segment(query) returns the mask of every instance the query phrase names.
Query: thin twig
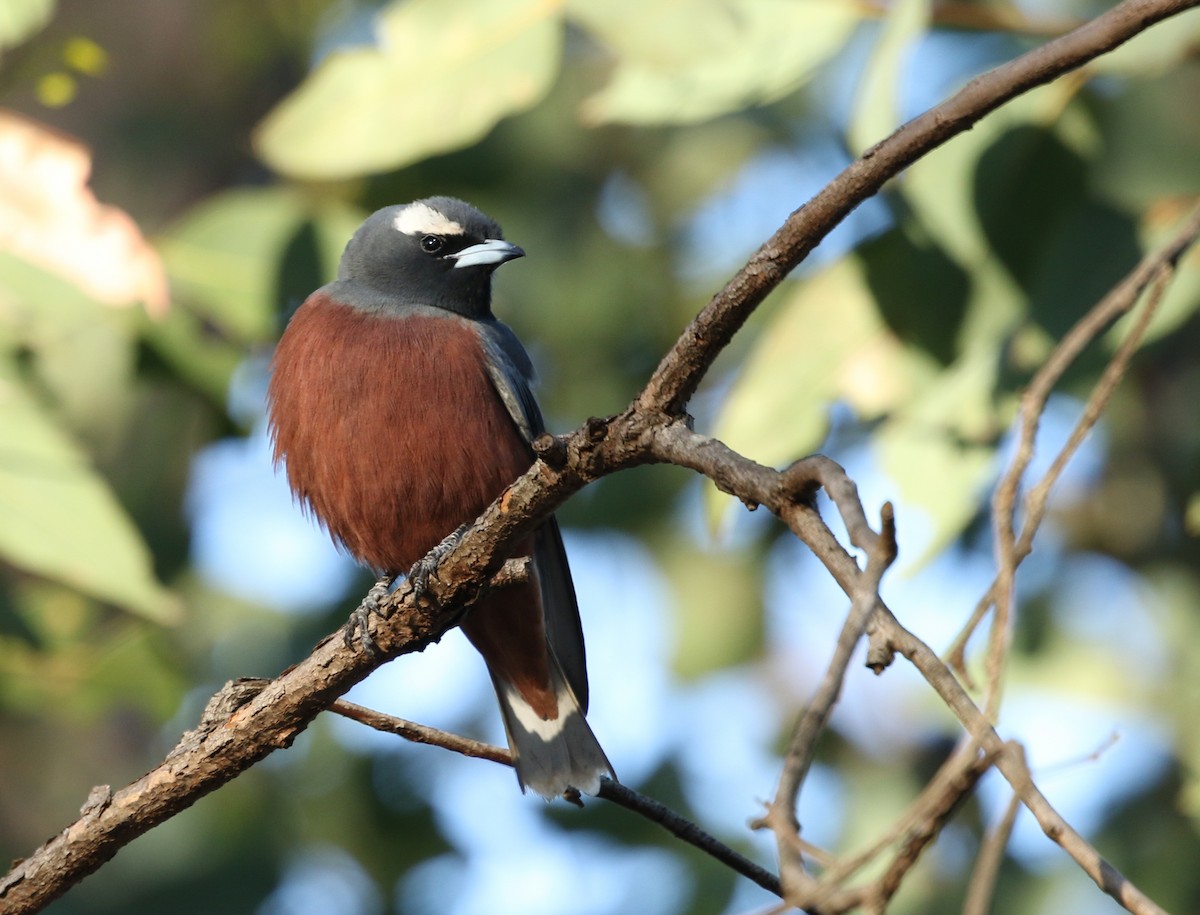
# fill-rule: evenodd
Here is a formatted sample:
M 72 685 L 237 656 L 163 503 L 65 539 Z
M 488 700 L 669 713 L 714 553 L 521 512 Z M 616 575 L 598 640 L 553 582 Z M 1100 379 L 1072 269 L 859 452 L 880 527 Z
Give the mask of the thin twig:
M 978 853 L 968 884 L 965 896 L 962 915 L 987 915 L 993 897 L 999 872 L 1021 804 L 1020 798 L 1014 791 L 1000 821 L 986 835 Z
M 653 821 L 673 835 L 696 848 L 776 895 L 782 895 L 779 879 L 772 874 L 721 842 L 697 825 L 660 802 L 619 783 L 604 778 L 598 796 Z M 487 760 L 511 767 L 513 763 L 511 753 L 506 749 L 376 711 L 339 699 L 330 706 L 331 711 L 377 730 L 397 735 L 409 741 L 442 748 L 469 757 Z
M 976 858 L 965 896 L 963 915 L 986 915 L 1000 867 L 1021 803 L 1021 798 L 1014 792 L 999 823 L 987 834 Z M 1043 775 L 1052 771 L 1067 769 L 1098 760 L 1119 741 L 1120 735 L 1114 732 L 1098 746 L 1083 756 L 1040 767 L 1038 771 Z M 1028 766 L 1023 747 L 1010 741 L 1010 752 L 1018 753 L 1024 765 Z
M 889 847 L 899 842 L 904 846 L 885 873 L 895 875 L 915 863 L 916 856 L 904 852 L 911 849 L 912 836 L 936 836 L 938 822 L 943 813 L 954 809 L 994 762 L 993 754 L 981 754 L 977 742 L 967 738 L 944 762 L 907 809 L 890 828 L 870 845 L 852 857 L 842 859 L 827 867 L 821 881 L 833 884 L 840 883 L 873 861 Z M 873 889 L 861 894 L 880 896 L 880 891 Z
M 1002 752 L 1005 744 L 953 676 L 949 669 L 926 644 L 901 625 L 889 611 L 877 609 L 876 616 L 892 645 L 918 669 L 971 735 L 978 740 L 985 751 L 996 753 L 996 767 L 1015 790 L 1047 836 L 1066 851 L 1099 887 L 1135 915 L 1167 915 L 1164 911 L 1100 855 L 1053 807 L 1033 782 L 1025 765 L 1012 754 Z
M 657 823 L 673 835 L 690 844 L 746 877 L 761 887 L 777 895 L 782 895 L 782 889 L 779 879 L 766 870 L 717 840 L 694 823 L 671 810 L 660 802 L 639 793 L 622 784 L 605 779 L 601 783 L 600 797 L 633 811 Z
M 1008 630 L 1015 599 L 1015 577 L 1018 565 L 1032 550 L 1033 540 L 1044 518 L 1049 495 L 1067 465 L 1098 420 L 1124 374 L 1159 305 L 1179 255 L 1200 236 L 1200 208 L 1196 210 L 1170 244 L 1148 255 L 1133 272 L 1068 333 L 1022 398 L 1020 438 L 1014 462 L 998 486 L 993 502 L 998 561 L 994 603 L 995 609 L 987 663 L 989 680 L 985 711 L 992 721 L 998 716 L 1001 691 L 1001 677 L 1008 644 Z M 1024 499 L 1025 517 L 1019 538 L 1014 534 L 1016 494 L 1032 457 L 1041 414 L 1055 384 L 1081 351 L 1115 319 L 1135 306 L 1148 286 L 1150 290 L 1135 322 L 1097 381 L 1073 430 L 1046 472 Z
M 512 767 L 511 753 L 506 749 L 376 711 L 340 698 L 329 707 L 330 711 L 379 731 L 395 734 L 411 742 L 443 748 L 468 757 L 487 760 Z
M 965 646 L 991 607 L 998 609 L 989 648 L 989 697 L 986 711 L 994 719 L 1000 691 L 998 682 L 1004 652 L 1003 635 L 1007 630 L 1016 569 L 1029 554 L 1045 513 L 1049 494 L 1068 462 L 1098 420 L 1157 309 L 1166 282 L 1177 260 L 1200 238 L 1200 207 L 1192 212 L 1166 244 L 1146 254 L 1136 267 L 1071 328 L 1035 375 L 1021 399 L 1018 439 L 1013 459 L 997 485 L 993 498 L 993 519 L 997 548 L 998 575 L 976 606 L 975 611 L 946 652 L 947 661 L 965 678 Z M 1040 480 L 1028 492 L 1024 500 L 1025 519 L 1018 537 L 1016 530 L 1016 502 L 1024 475 L 1033 458 L 1036 436 L 1045 405 L 1062 376 L 1084 350 L 1117 319 L 1135 307 L 1150 286 L 1155 286 L 1139 317 L 1101 376 L 1070 436 Z
M 1049 838 L 1061 846 L 1100 887 L 1130 911 L 1142 915 L 1165 915 L 1161 909 L 1109 863 L 1061 817 L 1032 781 L 1026 768 L 1003 751 L 1005 744 L 950 670 L 924 642 L 900 623 L 881 600 L 872 618 L 879 642 L 909 660 L 963 725 L 967 733 L 988 753 L 996 754 L 996 766 L 1017 792 Z M 861 572 L 853 558 L 843 548 L 812 506 L 800 503 L 782 508 L 782 515 L 792 530 L 815 553 L 838 584 L 849 596 Z
M 832 709 L 840 694 L 852 654 L 879 599 L 879 586 L 884 573 L 896 557 L 895 525 L 890 503 L 885 503 L 881 514 L 880 533 L 876 535 L 866 523 L 856 488 L 839 466 L 832 476 L 840 485 L 831 487 L 837 491 L 836 503 L 840 507 L 852 541 L 868 551 L 866 570 L 859 576 L 852 594 L 851 607 L 824 677 L 812 700 L 795 727 L 775 795 L 765 821 L 776 834 L 779 852 L 781 877 L 789 901 L 802 905 L 808 904 L 812 883 L 804 868 L 802 856 L 796 842 L 800 829 L 796 813 L 798 795 L 816 752 L 817 739 L 826 727 Z

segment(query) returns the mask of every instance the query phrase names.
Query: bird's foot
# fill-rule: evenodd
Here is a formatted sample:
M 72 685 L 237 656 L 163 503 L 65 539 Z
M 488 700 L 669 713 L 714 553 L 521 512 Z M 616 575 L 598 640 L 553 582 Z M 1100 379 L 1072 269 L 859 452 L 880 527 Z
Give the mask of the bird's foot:
M 471 524 L 463 524 L 434 547 L 427 555 L 417 562 L 409 572 L 408 583 L 411 587 L 415 599 L 419 602 L 427 599 L 429 577 L 432 575 L 441 559 L 459 544 L 464 534 L 469 528 Z
M 348 648 L 353 648 L 356 638 L 369 656 L 378 657 L 379 650 L 369 631 L 369 620 L 372 615 L 386 616 L 382 613 L 383 602 L 390 591 L 395 578 L 394 576 L 382 576 L 375 583 L 351 615 L 344 629 L 344 642 Z

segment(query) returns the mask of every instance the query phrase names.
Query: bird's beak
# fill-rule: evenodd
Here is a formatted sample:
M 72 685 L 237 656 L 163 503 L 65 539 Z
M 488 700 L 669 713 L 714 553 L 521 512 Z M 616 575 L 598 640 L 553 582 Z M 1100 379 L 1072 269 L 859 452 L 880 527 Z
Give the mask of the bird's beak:
M 520 247 L 500 239 L 488 239 L 481 243 L 467 247 L 449 257 L 455 261 L 455 269 L 474 266 L 489 265 L 498 265 L 513 259 L 524 256 L 525 252 Z

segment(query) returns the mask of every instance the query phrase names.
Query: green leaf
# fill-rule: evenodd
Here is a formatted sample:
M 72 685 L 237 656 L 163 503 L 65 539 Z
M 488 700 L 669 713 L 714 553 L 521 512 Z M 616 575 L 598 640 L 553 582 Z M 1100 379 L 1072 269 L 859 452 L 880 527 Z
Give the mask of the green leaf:
M 880 416 L 912 397 L 934 377 L 934 360 L 901 344 L 880 318 L 859 262 L 847 258 L 804 282 L 791 286 L 790 294 L 769 319 L 719 413 L 714 430 L 715 436 L 736 450 L 761 463 L 779 467 L 817 449 L 828 429 L 827 412 L 832 401 L 843 398 L 864 420 Z M 715 523 L 729 503 L 730 498 L 709 487 L 708 518 Z
M 20 43 L 44 27 L 50 20 L 56 4 L 53 0 L 6 0 L 0 7 L 0 51 L 10 48 Z
M 959 353 L 996 349 L 1015 331 L 1029 311 L 1029 298 L 1009 266 L 1024 262 L 1029 246 L 1021 243 L 1024 236 L 1040 228 L 1029 214 L 1014 216 L 1005 224 L 992 204 L 1007 202 L 982 180 L 986 169 L 989 179 L 997 178 L 997 169 L 1006 165 L 1002 140 L 1034 125 L 1054 121 L 1057 141 L 1068 141 L 1069 155 L 1077 155 L 1090 139 L 1070 108 L 1063 110 L 1071 95 L 1066 87 L 1055 83 L 1028 93 L 1002 107 L 967 132 L 912 164 L 898 186 L 919 230 L 940 251 L 959 264 L 971 281 L 957 346 Z M 999 237 L 1008 254 L 998 257 L 990 237 Z M 1043 195 L 1062 196 L 1064 189 L 1042 188 Z M 1014 168 L 1014 182 L 1023 176 L 1038 179 Z M 991 165 L 983 165 L 984 155 L 990 155 Z
M 125 511 L 70 437 L 47 415 L 9 366 L 0 363 L 0 427 L 6 431 L 0 448 L 0 556 L 13 565 L 61 583 L 155 621 L 168 622 L 179 619 L 180 609 L 172 595 L 155 579 L 148 549 Z
M 161 239 L 159 245 L 175 295 L 199 310 L 206 322 L 222 335 L 246 343 L 266 341 L 273 335 L 277 302 L 275 296 L 278 264 L 289 242 L 307 216 L 304 196 L 289 188 L 236 189 L 214 196 L 194 208 Z
M 341 251 L 364 215 L 357 209 L 335 201 L 312 201 L 293 187 L 261 189 L 239 189 L 220 194 L 195 207 L 158 242 L 176 298 L 184 307 L 173 308 L 164 321 L 147 322 L 146 333 L 162 353 L 196 385 L 217 399 L 223 398 L 230 374 L 251 347 L 272 342 L 278 333 L 279 315 L 297 303 L 288 299 L 306 294 L 334 277 Z M 317 262 L 307 265 L 309 287 L 300 293 L 288 285 L 284 262 L 291 243 L 309 225 L 317 238 L 313 247 Z
M 818 448 L 826 433 L 828 407 L 836 399 L 848 404 L 863 421 L 885 416 L 875 442 L 884 471 L 896 482 L 901 498 L 925 510 L 931 524 L 930 545 L 916 561 L 919 565 L 953 540 L 973 517 L 992 469 L 996 437 L 1012 404 L 994 398 L 999 355 L 995 348 L 975 344 L 945 369 L 920 346 L 903 344 L 883 320 L 866 277 L 867 269 L 858 258 L 848 258 L 801 284 L 770 318 L 719 414 L 714 435 L 735 449 L 767 465 L 781 466 Z M 710 487 L 705 500 L 709 521 L 717 524 L 731 500 Z
M 103 434 L 120 424 L 135 360 L 134 333 L 137 311 L 101 304 L 64 277 L 5 252 L 0 252 L 0 289 L 5 307 L 0 309 L 0 348 L 22 347 L 30 356 L 30 363 L 39 384 L 44 385 L 58 409 L 74 429 Z
M 924 350 L 945 365 L 951 363 L 956 355 L 970 291 L 969 276 L 958 264 L 921 233 L 911 220 L 903 220 L 898 227 L 860 246 L 858 251 L 878 311 L 887 324 L 904 342 Z
M 268 115 L 256 131 L 255 144 L 261 159 L 278 172 L 301 179 L 337 179 L 388 171 L 438 153 L 461 148 L 479 140 L 503 117 L 531 107 L 547 93 L 558 69 L 562 37 L 560 4 L 551 0 L 412 0 L 390 3 L 379 16 L 377 44 L 343 49 L 330 54 L 297 90 Z
M 1200 585 L 1193 570 L 1181 563 L 1153 563 L 1144 575 L 1153 599 L 1152 605 L 1156 621 L 1161 630 L 1161 643 L 1166 653 L 1155 680 L 1159 687 L 1153 706 L 1155 713 L 1168 719 L 1176 736 L 1182 783 L 1177 803 L 1195 825 L 1200 826 L 1200 729 L 1195 727 L 1195 713 L 1200 704 L 1200 653 L 1194 649 L 1200 642 L 1200 616 L 1195 612 L 1200 603 Z
M 1146 30 L 1091 62 L 1087 69 L 1102 73 L 1138 77 L 1157 76 L 1174 69 L 1192 57 L 1200 40 L 1200 16 L 1194 14 L 1174 17 L 1171 21 Z
M 900 124 L 900 88 L 903 84 L 903 68 L 909 50 L 929 27 L 931 0 L 899 0 L 891 4 L 879 39 L 870 57 L 858 91 L 852 122 L 847 129 L 851 149 L 864 150 L 893 132 Z
M 608 85 L 584 103 L 582 114 L 588 124 L 615 122 L 645 124 L 694 123 L 754 105 L 768 104 L 793 92 L 843 46 L 862 16 L 853 3 L 819 0 L 685 0 L 647 4 L 638 0 L 577 0 L 568 6 L 570 17 L 599 38 L 616 55 L 617 65 Z
M 999 352 L 976 348 L 946 370 L 918 396 L 907 402 L 884 423 L 874 441 L 883 471 L 898 485 L 900 497 L 924 510 L 932 525 L 929 540 L 923 551 L 904 565 L 910 570 L 923 564 L 955 540 L 974 516 L 986 495 L 986 486 L 994 475 L 996 442 L 1000 428 L 1000 412 L 1011 413 L 1012 404 L 1005 400 L 998 406 L 993 402 L 999 359 Z

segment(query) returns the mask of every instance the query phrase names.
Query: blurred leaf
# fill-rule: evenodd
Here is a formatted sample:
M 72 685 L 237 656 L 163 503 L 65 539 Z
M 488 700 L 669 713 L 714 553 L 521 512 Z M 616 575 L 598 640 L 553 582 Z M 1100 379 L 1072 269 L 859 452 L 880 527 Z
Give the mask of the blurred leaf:
M 1054 83 L 1013 100 L 967 132 L 909 167 L 899 186 L 916 225 L 908 227 L 959 265 L 970 280 L 956 351 L 969 360 L 1007 348 L 1029 313 L 1034 288 L 1040 288 L 1038 239 L 1045 240 L 1046 223 L 1063 200 L 1081 201 L 1086 189 L 1071 168 L 1086 168 L 1090 162 L 1077 151 L 1093 142 L 1086 123 L 1067 105 L 1074 94 L 1069 86 Z M 1042 298 L 1043 319 L 1057 327 L 1079 315 L 1077 309 L 1071 316 L 1051 298 Z M 1040 149 L 1060 184 L 1034 167 Z M 986 424 L 1004 423 L 1008 413 L 999 409 Z M 1000 375 L 995 383 L 1009 385 L 1019 378 Z M 1028 204 L 1027 209 L 1016 206 L 1017 199 Z M 1053 124 L 1052 135 L 1042 125 Z
M 133 373 L 134 355 L 133 323 L 127 313 L 102 306 L 65 278 L 0 251 L 0 347 L 19 345 L 29 354 L 37 379 L 52 394 L 55 406 L 73 427 L 93 433 L 108 433 L 119 426 L 119 413 Z
M 1151 80 L 1121 80 L 1111 87 L 1112 93 L 1095 115 L 1103 155 L 1091 164 L 1092 188 L 1127 212 L 1155 211 L 1170 201 L 1200 194 L 1200 170 L 1195 167 L 1200 146 L 1200 118 L 1194 117 L 1195 99 L 1200 96 L 1200 68 L 1190 66 Z
M 1184 514 L 1184 530 L 1189 536 L 1200 538 L 1200 492 L 1195 492 L 1188 498 Z
M 1200 642 L 1200 617 L 1195 610 L 1200 604 L 1200 582 L 1196 580 L 1195 569 L 1177 564 L 1154 562 L 1145 578 L 1153 590 L 1155 614 L 1162 628 L 1162 643 L 1167 653 L 1163 667 L 1165 675 L 1160 684 L 1160 692 L 1152 706 L 1156 713 L 1164 715 L 1173 726 L 1178 753 L 1183 767 L 1181 796 L 1175 799 L 1194 823 L 1200 826 L 1200 730 L 1195 725 L 1196 708 L 1200 708 L 1200 652 L 1195 651 Z
M 679 0 L 654 4 L 631 0 L 575 0 L 568 5 L 570 17 L 591 32 L 617 56 L 616 68 L 607 86 L 584 102 L 582 116 L 587 123 L 681 124 L 699 122 L 750 106 L 771 103 L 796 90 L 826 61 L 840 49 L 862 17 L 854 3 L 825 0 Z
M 188 307 L 174 309 L 167 320 L 146 329 L 158 348 L 197 385 L 218 400 L 223 398 L 230 374 L 252 346 L 270 343 L 278 335 L 278 316 L 297 303 L 288 298 L 306 294 L 334 277 L 341 251 L 363 216 L 358 209 L 336 201 L 313 201 L 294 188 L 279 187 L 262 189 L 238 189 L 219 194 L 195 207 L 158 242 L 177 300 Z M 315 260 L 306 265 L 306 275 L 318 274 L 320 278 L 300 294 L 288 284 L 284 266 L 289 248 L 307 224 L 313 225 Z
M 36 636 L 32 639 L 0 641 L 0 675 L 6 704 L 35 717 L 52 709 L 52 721 L 102 719 L 117 704 L 128 710 L 141 708 L 156 722 L 164 720 L 177 710 L 188 675 L 155 650 L 156 629 L 128 617 L 115 626 L 93 600 L 41 579 L 24 581 L 15 590 L 20 613 Z
M 0 52 L 20 43 L 44 27 L 50 20 L 56 5 L 54 0 L 6 0 L 0 7 Z
M 84 36 L 75 36 L 68 40 L 63 50 L 63 60 L 66 65 L 77 72 L 92 76 L 98 76 L 106 70 L 109 64 L 109 57 L 107 51 L 100 45 L 94 41 Z
M 1200 42 L 1200 15 L 1180 15 L 1164 26 L 1149 28 L 1088 64 L 1089 70 L 1107 74 L 1116 74 L 1126 76 L 1152 76 L 1161 74 L 1194 56 L 1196 47 Z
M 262 159 L 279 173 L 302 179 L 344 178 L 392 170 L 434 154 L 470 145 L 485 135 L 501 118 L 534 105 L 547 93 L 557 71 L 562 37 L 559 3 L 549 0 L 411 0 L 390 3 L 379 15 L 375 46 L 342 48 L 330 54 L 293 94 L 276 107 L 258 127 L 254 142 Z
M 905 220 L 898 228 L 869 241 L 859 249 L 872 295 L 879 313 L 901 340 L 927 352 L 943 364 L 949 364 L 955 358 L 970 291 L 969 275 L 939 248 L 915 230 L 911 220 Z
M 657 554 L 677 596 L 672 602 L 677 618 L 674 628 L 677 640 L 672 668 L 683 678 L 694 678 L 713 671 L 749 661 L 761 652 L 763 629 L 763 612 L 761 592 L 761 572 L 752 555 L 742 551 L 708 551 L 698 556 L 696 550 L 673 539 Z
M 5 561 L 162 623 L 178 619 L 180 610 L 173 598 L 155 579 L 146 545 L 113 494 L 68 436 L 47 416 L 11 370 L 0 364 L 0 427 L 6 431 L 0 450 L 0 549 Z
M 902 498 L 924 509 L 932 525 L 929 543 L 918 557 L 905 557 L 905 567 L 910 571 L 932 558 L 956 539 L 977 512 L 985 496 L 986 486 L 995 475 L 995 438 L 1000 420 L 992 402 L 999 354 L 979 348 L 962 357 L 920 395 L 910 401 L 883 425 L 874 441 L 884 471 L 897 483 Z
M 1200 309 L 1200 250 L 1191 247 L 1175 266 L 1175 271 L 1166 284 L 1166 289 L 1141 343 L 1142 347 L 1177 330 Z M 1183 215 L 1181 208 L 1164 205 L 1157 214 L 1152 214 L 1152 222 L 1145 230 L 1145 250 L 1150 251 L 1165 244 L 1171 235 L 1178 231 L 1178 223 Z M 1121 318 L 1104 336 L 1105 344 L 1114 349 L 1125 339 L 1134 322 L 1138 321 L 1138 308 Z
M 1039 256 L 1048 236 L 1054 231 L 1060 215 L 1079 205 L 1084 200 L 1086 171 L 1079 156 L 1051 131 L 1032 125 L 1022 125 L 1002 133 L 979 154 L 973 178 L 976 188 L 976 204 L 980 221 L 992 249 L 1004 262 L 1010 271 L 1028 287 L 1037 268 Z
M 1133 225 L 1127 217 L 1093 198 L 1086 187 L 1086 160 L 1055 133 L 1028 126 L 1015 128 L 997 139 L 980 157 L 975 176 L 979 217 L 992 247 L 1028 294 L 1031 314 L 1054 338 L 1060 337 L 1134 265 L 1140 255 Z
M 776 307 L 724 402 L 715 424 L 714 435 L 736 450 L 766 465 L 781 466 L 817 449 L 827 433 L 829 407 L 836 398 L 846 400 L 864 420 L 875 418 L 903 403 L 935 375 L 932 361 L 903 347 L 880 318 L 859 262 L 848 258 L 790 288 L 788 298 Z M 730 498 L 708 486 L 706 499 L 710 521 L 716 523 Z
M 133 220 L 123 210 L 100 204 L 87 186 L 92 161 L 87 148 L 19 115 L 0 111 L 0 243 L 1 248 L 66 277 L 100 302 L 116 306 L 141 301 L 155 315 L 167 311 L 168 295 L 162 265 Z
M 78 92 L 78 81 L 71 75 L 61 71 L 55 71 L 46 74 L 39 78 L 36 84 L 36 95 L 39 103 L 49 108 L 61 108 L 73 102 Z
M 749 118 L 732 116 L 718 122 L 695 125 L 686 130 L 667 132 L 663 137 L 663 146 L 647 164 L 644 182 L 647 193 L 653 197 L 655 214 L 666 222 L 682 220 L 693 215 L 703 200 L 729 184 L 737 173 L 769 140 L 768 132 Z
M 851 123 L 847 131 L 851 149 L 865 150 L 893 132 L 900 124 L 900 91 L 904 83 L 904 66 L 910 49 L 929 27 L 931 0 L 898 0 L 890 5 L 879 39 L 871 55 L 859 86 Z
M 242 343 L 261 342 L 272 338 L 277 301 L 275 295 L 278 265 L 291 238 L 299 229 L 306 215 L 305 198 L 299 193 L 289 188 L 234 189 L 215 196 L 195 207 L 158 242 L 176 295 L 184 300 L 221 334 Z

